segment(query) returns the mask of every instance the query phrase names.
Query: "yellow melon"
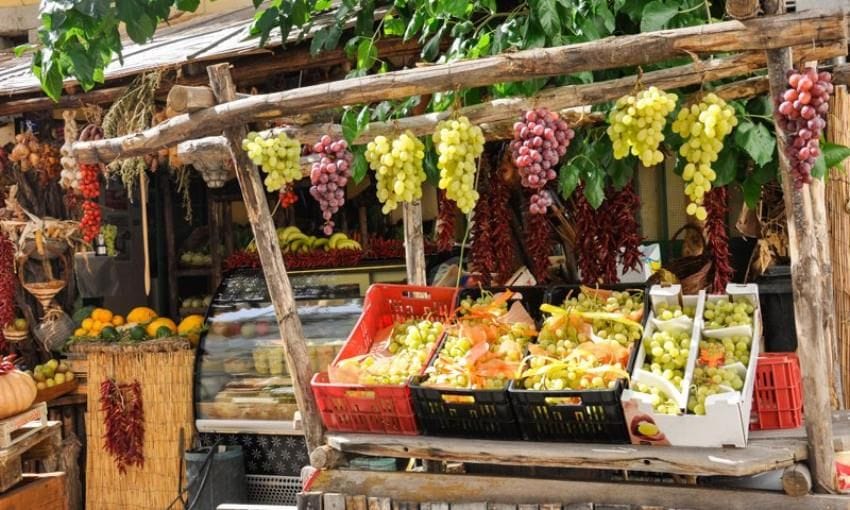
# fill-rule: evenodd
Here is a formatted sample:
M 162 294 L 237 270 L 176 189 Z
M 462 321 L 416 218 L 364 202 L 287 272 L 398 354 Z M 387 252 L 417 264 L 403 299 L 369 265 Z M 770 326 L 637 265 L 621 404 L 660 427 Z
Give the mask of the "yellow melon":
M 127 316 L 126 321 L 129 323 L 146 324 L 152 321 L 157 317 L 157 313 L 150 308 L 146 307 L 135 307 Z

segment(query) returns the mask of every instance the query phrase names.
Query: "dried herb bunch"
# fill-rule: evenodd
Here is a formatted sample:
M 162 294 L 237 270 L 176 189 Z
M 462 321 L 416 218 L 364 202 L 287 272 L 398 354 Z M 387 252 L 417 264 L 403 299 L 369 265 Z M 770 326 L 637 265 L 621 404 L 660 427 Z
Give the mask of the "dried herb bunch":
M 142 467 L 144 463 L 144 415 L 141 386 L 137 380 L 132 383 L 120 384 L 112 379 L 105 379 L 101 384 L 101 411 L 105 413 L 104 421 L 106 429 L 106 433 L 104 437 L 106 451 L 115 457 L 116 465 L 120 473 L 125 473 L 128 466 L 134 466 Z

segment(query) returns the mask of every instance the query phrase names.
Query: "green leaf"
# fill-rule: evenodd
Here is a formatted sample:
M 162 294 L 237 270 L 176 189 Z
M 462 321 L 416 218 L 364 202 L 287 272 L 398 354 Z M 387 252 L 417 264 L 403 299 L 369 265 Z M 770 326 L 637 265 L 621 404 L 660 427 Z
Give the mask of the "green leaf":
M 383 27 L 384 35 L 389 36 L 400 36 L 404 35 L 405 31 L 405 27 L 404 23 L 401 19 L 390 17 L 385 17 Z
M 480 36 L 475 44 L 468 52 L 468 56 L 473 59 L 488 54 L 490 48 L 490 44 L 491 38 L 489 33 L 485 33 Z
M 377 48 L 371 39 L 364 38 L 358 45 L 357 50 L 357 67 L 361 69 L 369 69 L 373 66 L 377 59 L 378 53 Z
M 452 28 L 450 34 L 451 36 L 456 38 L 460 36 L 464 35 L 470 32 L 474 29 L 474 24 L 470 21 L 466 21 L 464 22 L 455 24 Z
M 654 0 L 644 6 L 640 19 L 640 28 L 641 32 L 647 32 L 656 31 L 665 28 L 668 22 L 679 12 L 675 5 L 668 5 L 664 2 L 660 0 Z
M 637 162 L 635 158 L 631 156 L 618 160 L 614 160 L 609 164 L 607 166 L 607 174 L 612 178 L 612 183 L 617 190 L 621 189 L 632 181 Z
M 366 175 L 368 170 L 368 164 L 365 158 L 365 146 L 354 146 L 352 149 L 354 156 L 352 167 L 352 178 L 355 183 L 360 183 Z
M 255 19 L 251 28 L 251 32 L 255 35 L 259 34 L 260 38 L 259 46 L 265 46 L 272 29 L 278 25 L 278 20 L 279 10 L 275 7 L 271 7 L 255 15 Z
M 19 57 L 23 56 L 26 52 L 36 51 L 36 46 L 32 44 L 22 44 L 14 47 L 14 53 L 15 57 Z
M 531 18 L 534 19 L 546 34 L 555 34 L 561 32 L 561 27 L 555 0 L 529 0 L 529 5 L 531 13 Z
M 200 0 L 176 0 L 176 6 L 178 10 L 186 12 L 195 12 L 200 4 Z
M 45 91 L 54 101 L 58 101 L 61 95 L 63 83 L 63 78 L 58 65 L 52 62 L 47 62 L 47 72 L 44 72 L 42 68 L 41 76 L 39 77 L 42 87 Z
M 304 0 L 294 0 L 291 10 L 288 17 L 290 21 L 290 26 L 300 27 L 306 23 L 310 17 L 310 9 Z M 285 40 L 289 33 L 288 29 L 286 32 L 282 32 L 283 39 Z
M 252 0 L 253 5 L 255 9 L 258 9 L 263 2 L 265 0 Z
M 427 15 L 423 9 L 417 9 L 413 14 L 404 33 L 403 39 L 406 41 L 414 38 L 418 35 L 424 24 Z
M 846 158 L 850 157 L 850 148 L 829 142 L 825 142 L 821 141 L 821 151 L 823 155 L 826 167 L 832 169 L 839 166 Z
M 734 138 L 737 146 L 746 151 L 758 166 L 762 166 L 772 160 L 775 153 L 776 143 L 775 139 L 768 129 L 762 123 L 756 124 L 748 120 L 744 120 L 736 127 Z
M 607 3 L 598 3 L 595 14 L 601 19 L 608 33 L 612 33 L 614 31 L 616 24 L 614 15 L 609 8 Z
M 311 55 L 315 56 L 320 52 L 324 46 L 329 34 L 329 28 L 322 28 L 314 33 L 311 41 L 310 50 Z
M 579 183 L 579 169 L 577 165 L 573 164 L 564 164 L 559 168 L 558 183 L 559 192 L 564 200 L 568 200 L 572 195 Z
M 425 148 L 425 156 L 423 162 L 423 169 L 426 175 L 427 182 L 435 186 L 437 186 L 439 182 L 439 170 L 437 167 L 437 162 L 438 158 L 436 152 L 433 147 L 433 142 L 431 136 L 425 138 L 424 142 Z
M 713 184 L 714 187 L 724 186 L 735 180 L 737 176 L 738 158 L 738 154 L 737 147 L 733 144 L 725 144 L 718 156 L 718 160 L 711 166 L 716 174 L 716 179 Z
M 424 46 L 422 50 L 422 57 L 428 61 L 433 61 L 439 53 L 440 45 L 444 30 L 446 26 L 445 22 L 440 29 L 432 36 Z
M 750 113 L 754 115 L 766 116 L 769 117 L 773 115 L 772 102 L 769 95 L 763 95 L 748 100 L 746 106 L 746 110 Z
M 109 11 L 109 3 L 101 0 L 80 0 L 74 5 L 74 9 L 83 14 L 90 17 L 96 18 L 105 16 Z
M 91 58 L 82 47 L 78 46 L 69 49 L 67 53 L 74 69 L 74 74 L 78 79 L 84 90 L 91 90 L 95 85 L 94 74 L 95 64 Z
M 752 178 L 759 184 L 763 185 L 775 179 L 776 179 L 778 170 L 778 162 L 776 158 L 765 165 L 760 167 L 756 167 L 752 174 Z
M 760 199 L 761 193 L 761 185 L 751 177 L 747 177 L 742 184 L 743 197 L 746 204 L 750 209 L 756 208 Z
M 828 167 L 827 166 L 823 154 L 820 154 L 816 159 L 814 164 L 811 170 L 811 174 L 813 178 L 822 179 L 826 175 Z
M 546 31 L 540 27 L 538 23 L 532 23 L 529 17 L 524 27 L 524 48 L 526 49 L 541 48 L 546 46 Z
M 153 34 L 156 28 L 156 23 L 147 13 L 140 13 L 137 17 L 125 21 L 126 30 L 129 37 L 138 44 L 143 44 L 149 41 Z
M 465 16 L 467 8 L 469 2 L 465 0 L 440 0 L 440 4 L 439 9 L 457 18 L 461 18 Z
M 363 106 L 356 119 L 357 135 L 358 136 L 368 127 L 370 120 L 371 114 L 371 110 L 368 104 Z
M 372 34 L 374 22 L 374 11 L 375 9 L 374 0 L 368 0 L 362 3 L 361 8 L 357 14 L 355 26 L 355 34 L 362 36 L 371 36 Z
M 593 169 L 586 178 L 585 181 L 584 195 L 593 209 L 597 209 L 601 205 L 605 198 L 604 191 L 604 175 L 597 169 Z
M 358 134 L 357 123 L 357 115 L 352 108 L 348 108 L 343 113 L 341 121 L 341 126 L 344 139 L 350 144 L 351 144 Z

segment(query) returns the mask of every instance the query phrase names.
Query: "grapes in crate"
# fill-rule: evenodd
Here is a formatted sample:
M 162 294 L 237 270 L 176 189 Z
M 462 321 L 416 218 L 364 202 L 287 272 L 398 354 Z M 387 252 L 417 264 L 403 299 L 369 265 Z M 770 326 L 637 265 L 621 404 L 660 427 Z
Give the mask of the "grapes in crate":
M 682 390 L 682 384 L 684 377 L 684 370 L 687 363 L 691 339 L 690 331 L 656 331 L 643 341 L 646 354 L 643 369 L 666 379 Z
M 703 316 L 705 320 L 705 329 L 708 330 L 739 326 L 751 326 L 753 322 L 754 307 L 751 303 L 741 300 L 732 303 L 726 296 L 718 300 L 706 302 Z
M 404 385 L 410 376 L 421 374 L 443 331 L 443 323 L 426 320 L 409 320 L 403 323 L 394 325 L 387 339 L 379 345 L 378 349 L 366 354 L 346 359 L 329 368 L 329 376 L 332 383 L 352 383 L 368 385 Z
M 626 369 L 630 354 L 629 349 L 615 341 L 605 340 L 597 342 L 586 342 L 576 347 L 566 357 L 559 359 L 547 355 L 539 350 L 538 346 L 532 345 L 526 367 L 521 374 L 520 387 L 531 390 L 578 390 L 611 389 L 616 386 L 617 380 L 628 376 Z
M 672 398 L 663 390 L 657 387 L 648 385 L 641 383 L 637 383 L 634 390 L 651 395 L 651 404 L 657 413 L 672 415 L 680 415 L 681 411 L 676 401 Z
M 699 365 L 694 369 L 693 384 L 687 405 L 689 413 L 698 415 L 702 415 L 706 414 L 706 400 L 709 396 L 722 393 L 729 392 L 730 390 L 739 391 L 743 388 L 744 383 L 742 378 L 734 369 L 722 367 L 715 367 Z
M 675 305 L 671 305 L 667 303 L 660 303 L 655 306 L 655 315 L 659 320 L 666 321 L 676 319 L 680 317 L 695 318 L 696 312 L 695 307 L 683 307 L 677 304 Z

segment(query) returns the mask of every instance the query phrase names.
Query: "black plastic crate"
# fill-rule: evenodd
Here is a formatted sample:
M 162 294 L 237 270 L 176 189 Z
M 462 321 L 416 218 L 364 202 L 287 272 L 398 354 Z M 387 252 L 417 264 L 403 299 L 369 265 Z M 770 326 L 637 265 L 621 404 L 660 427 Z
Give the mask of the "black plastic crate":
M 519 389 L 517 380 L 511 383 L 509 389 L 510 400 L 525 439 L 536 441 L 585 442 L 598 443 L 630 443 L 620 397 L 626 386 L 625 380 L 619 380 L 613 390 L 581 390 L 543 391 Z M 560 399 L 571 399 L 573 403 L 560 403 Z
M 542 313 L 539 308 L 544 302 L 550 290 L 548 286 L 497 286 L 495 287 L 479 287 L 462 289 L 458 292 L 455 305 L 458 309 L 462 300 L 466 298 L 478 299 L 484 291 L 489 292 L 495 295 L 506 290 L 509 290 L 518 294 L 518 297 L 512 296 L 510 303 L 519 298 L 519 300 L 538 326 L 542 320 Z
M 422 385 L 427 376 L 419 376 L 412 379 L 410 385 L 415 411 L 420 427 L 424 435 L 500 439 L 517 439 L 521 437 L 519 425 L 511 407 L 507 388 L 501 390 L 457 389 L 436 388 Z
M 612 443 L 626 443 L 630 442 L 620 398 L 623 390 L 628 387 L 628 379 L 619 379 L 614 389 L 586 390 L 526 390 L 519 387 L 520 382 L 515 380 L 509 385 L 509 397 L 523 435 L 527 440 L 546 441 Z M 560 306 L 569 294 L 576 294 L 580 291 L 581 285 L 564 285 L 550 288 L 544 302 Z M 620 291 L 634 290 L 643 292 L 644 310 L 640 324 L 645 325 L 649 312 L 649 303 L 647 291 L 642 284 L 599 285 L 600 289 Z M 636 342 L 632 345 L 626 370 L 630 374 L 637 356 L 638 346 Z
M 644 309 L 641 324 L 644 326 L 650 311 L 649 289 L 645 284 L 639 283 L 619 283 L 594 286 L 586 286 L 594 289 L 609 290 L 621 292 L 624 291 L 634 291 L 643 293 Z M 568 295 L 577 295 L 580 291 L 582 286 L 578 284 L 552 286 L 549 288 L 543 302 L 557 306 L 561 306 Z

